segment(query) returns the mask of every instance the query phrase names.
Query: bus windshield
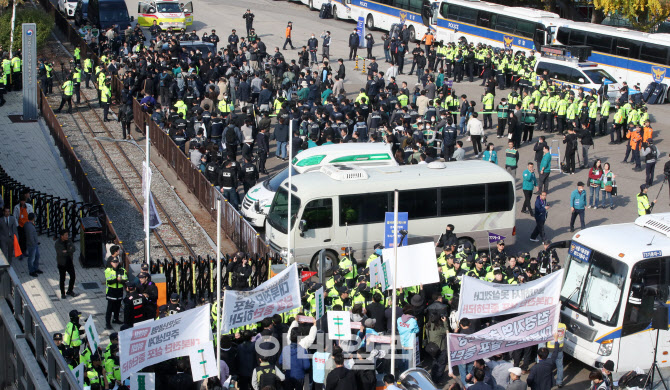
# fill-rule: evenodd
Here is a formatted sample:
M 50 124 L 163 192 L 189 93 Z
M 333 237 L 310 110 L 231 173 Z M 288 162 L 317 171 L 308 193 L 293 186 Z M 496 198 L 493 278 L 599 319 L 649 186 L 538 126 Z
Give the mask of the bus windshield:
M 274 198 L 266 221 L 275 229 L 287 235 L 287 233 L 288 199 L 288 191 L 282 187 L 277 190 Z M 293 195 L 291 197 L 291 229 L 295 222 L 295 217 L 300 207 L 301 201 L 297 196 Z
M 164 13 L 180 13 L 182 12 L 181 8 L 178 3 L 174 2 L 158 2 L 160 3 L 156 3 L 157 7 L 157 12 Z
M 593 69 L 589 70 L 584 70 L 584 72 L 591 81 L 596 84 L 602 84 L 605 80 L 609 80 L 611 83 L 615 83 L 617 81 L 611 75 L 604 70 L 600 69 Z
M 564 283 L 561 293 L 561 300 L 575 310 L 585 315 L 591 314 L 592 319 L 612 327 L 617 323 L 622 292 L 628 269 L 626 264 L 591 249 L 589 258 L 586 262 L 581 259 L 569 254 L 566 263 L 566 274 Z
M 264 181 L 264 187 L 272 192 L 276 192 L 282 182 L 288 178 L 288 169 L 285 168 L 281 171 L 277 173 L 270 177 L 270 179 Z M 300 173 L 291 165 L 292 172 L 292 176 L 296 176 Z

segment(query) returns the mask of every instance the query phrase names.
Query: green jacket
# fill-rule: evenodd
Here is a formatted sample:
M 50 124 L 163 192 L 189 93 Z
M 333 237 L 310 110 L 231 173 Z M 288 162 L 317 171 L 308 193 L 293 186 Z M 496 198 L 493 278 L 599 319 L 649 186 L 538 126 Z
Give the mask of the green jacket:
M 528 169 L 523 172 L 523 180 L 522 189 L 524 190 L 528 190 L 532 191 L 537 185 L 537 179 L 534 173 L 535 172 L 530 172 Z
M 547 153 L 543 155 L 540 165 L 538 169 L 540 173 L 549 173 L 551 169 L 551 153 Z

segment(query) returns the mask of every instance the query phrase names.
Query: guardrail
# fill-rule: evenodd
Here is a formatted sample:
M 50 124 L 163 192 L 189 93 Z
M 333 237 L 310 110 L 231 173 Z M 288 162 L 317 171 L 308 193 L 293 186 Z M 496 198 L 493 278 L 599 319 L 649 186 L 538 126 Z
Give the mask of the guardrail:
M 0 251 L 0 310 L 0 338 L 4 341 L 0 343 L 0 388 L 72 390 L 79 389 L 76 379 L 72 373 L 31 301 L 14 270 L 8 263 L 4 255 Z
M 147 124 L 152 143 L 160 155 L 167 160 L 171 168 L 175 170 L 179 180 L 183 181 L 199 202 L 209 213 L 213 221 L 217 218 L 215 206 L 217 198 L 222 197 L 190 161 L 186 155 L 180 151 L 171 138 L 151 120 L 150 115 L 142 111 L 138 101 L 133 99 L 134 121 L 140 132 L 145 135 Z M 237 247 L 240 251 L 257 254 L 261 256 L 272 252 L 255 229 L 226 201 L 222 211 L 222 229 L 226 235 Z M 48 0 L 37 0 L 48 13 L 53 16 L 59 29 L 72 45 L 80 47 L 82 58 L 91 58 L 95 64 L 99 64 L 99 56 L 87 45 L 85 41 L 68 21 L 66 17 Z M 112 79 L 112 96 L 119 103 L 123 82 L 115 75 Z M 61 129 L 54 117 L 54 124 Z

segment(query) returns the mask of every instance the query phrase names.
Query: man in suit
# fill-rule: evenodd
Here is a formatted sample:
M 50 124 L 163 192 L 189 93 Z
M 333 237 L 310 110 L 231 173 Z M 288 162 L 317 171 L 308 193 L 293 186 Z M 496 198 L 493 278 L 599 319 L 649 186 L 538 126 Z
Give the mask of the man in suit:
M 18 234 L 17 231 L 18 225 L 16 219 L 11 215 L 9 206 L 7 205 L 3 207 L 3 217 L 0 221 L 0 247 L 8 262 L 11 262 L 14 256 L 14 236 Z
M 553 371 L 556 365 L 556 361 L 559 351 L 563 349 L 559 346 L 557 347 L 558 336 L 557 332 L 554 336 L 554 347 L 551 356 L 549 356 L 549 350 L 545 347 L 539 349 L 537 354 L 539 361 L 536 365 L 531 368 L 527 381 L 528 386 L 533 390 L 551 390 L 555 385 L 555 381 Z

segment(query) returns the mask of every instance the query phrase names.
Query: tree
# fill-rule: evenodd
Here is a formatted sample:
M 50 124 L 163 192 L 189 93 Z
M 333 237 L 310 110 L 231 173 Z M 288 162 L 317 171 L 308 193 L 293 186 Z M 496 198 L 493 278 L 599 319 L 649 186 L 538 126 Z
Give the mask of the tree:
M 595 8 L 601 10 L 604 14 L 615 13 L 619 14 L 628 19 L 634 29 L 648 32 L 654 27 L 665 20 L 670 16 L 670 0 L 594 0 L 594 4 Z

